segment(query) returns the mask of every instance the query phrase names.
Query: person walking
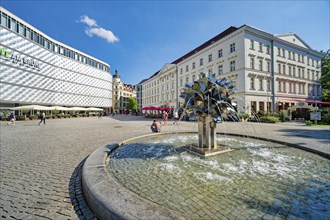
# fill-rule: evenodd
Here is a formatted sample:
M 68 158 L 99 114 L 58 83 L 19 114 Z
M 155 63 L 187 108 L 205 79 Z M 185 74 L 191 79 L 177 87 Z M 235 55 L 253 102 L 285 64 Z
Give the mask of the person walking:
M 164 126 L 166 126 L 168 121 L 168 114 L 165 110 L 163 113 L 163 116 Z
M 37 124 L 40 126 L 40 123 L 44 122 L 44 126 L 46 122 L 45 121 L 46 118 L 45 115 L 46 117 L 45 112 L 41 112 L 39 116 L 40 120 L 41 121 Z
M 8 121 L 7 126 L 11 125 L 9 124 L 15 125 L 15 116 L 13 112 L 9 115 L 9 123 Z

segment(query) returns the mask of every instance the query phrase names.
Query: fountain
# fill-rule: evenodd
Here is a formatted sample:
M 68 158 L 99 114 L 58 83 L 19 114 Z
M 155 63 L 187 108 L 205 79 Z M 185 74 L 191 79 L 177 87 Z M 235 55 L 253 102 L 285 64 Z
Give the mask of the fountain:
M 237 134 L 222 134 L 216 133 L 216 123 L 224 121 L 224 117 L 239 119 L 231 103 L 229 96 L 233 88 L 233 83 L 224 79 L 218 80 L 213 77 L 202 74 L 200 79 L 191 84 L 187 84 L 182 95 L 185 101 L 184 108 L 187 114 L 196 114 L 198 122 L 198 134 L 186 131 L 143 136 L 104 146 L 98 149 L 89 156 L 84 165 L 82 182 L 83 192 L 89 206 L 99 219 L 329 219 L 330 213 L 330 164 L 327 158 L 295 148 L 290 147 L 283 142 L 274 140 L 268 140 L 256 137 L 248 137 Z M 234 124 L 241 130 L 244 123 L 238 122 Z M 300 147 L 291 143 L 290 146 Z
M 196 153 L 202 157 L 206 157 L 232 151 L 224 146 L 219 146 L 215 137 L 216 122 L 223 122 L 222 115 L 233 118 L 238 122 L 239 117 L 231 104 L 231 100 L 229 96 L 232 92 L 234 87 L 232 81 L 227 81 L 226 77 L 219 80 L 214 78 L 210 73 L 208 77 L 203 73 L 201 73 L 199 79 L 191 83 L 187 83 L 181 96 L 184 100 L 183 108 L 185 109 L 185 113 L 189 115 L 194 114 L 198 122 L 198 145 L 194 144 L 185 147 L 192 152 Z

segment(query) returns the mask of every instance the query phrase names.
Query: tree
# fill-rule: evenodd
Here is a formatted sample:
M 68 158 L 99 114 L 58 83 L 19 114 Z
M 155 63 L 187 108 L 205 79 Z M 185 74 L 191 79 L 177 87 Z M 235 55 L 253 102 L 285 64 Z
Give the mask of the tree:
M 127 102 L 127 107 L 126 105 L 127 109 L 128 109 L 135 112 L 137 111 L 137 99 L 135 98 L 131 98 L 133 97 L 129 98 Z
M 330 101 L 330 48 L 328 51 L 324 53 L 324 57 L 321 60 L 321 78 L 320 78 L 322 89 L 322 97 L 323 101 Z M 322 51 L 321 52 L 322 54 Z

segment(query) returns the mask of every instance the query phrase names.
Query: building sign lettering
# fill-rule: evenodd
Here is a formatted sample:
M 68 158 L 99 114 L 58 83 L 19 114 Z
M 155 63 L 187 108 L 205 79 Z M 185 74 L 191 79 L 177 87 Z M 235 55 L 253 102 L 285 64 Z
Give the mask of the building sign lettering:
M 23 65 L 27 65 L 38 69 L 39 71 L 40 69 L 40 63 L 33 59 L 31 59 L 27 57 L 23 57 L 19 54 L 16 54 L 12 53 L 9 51 L 2 48 L 0 50 L 0 56 L 3 56 L 8 59 L 12 60 L 13 63 Z

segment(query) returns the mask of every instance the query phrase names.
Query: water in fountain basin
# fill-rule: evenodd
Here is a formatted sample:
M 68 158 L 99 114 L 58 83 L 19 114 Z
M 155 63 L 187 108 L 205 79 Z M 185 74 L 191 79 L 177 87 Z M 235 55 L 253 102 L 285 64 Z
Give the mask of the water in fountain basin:
M 273 143 L 229 136 L 217 136 L 218 141 L 238 150 L 225 154 L 203 159 L 186 152 L 182 147 L 187 144 L 194 143 L 198 140 L 197 135 L 189 134 L 177 134 L 173 136 L 162 136 L 138 140 L 134 143 L 130 143 L 116 150 L 110 157 L 108 167 L 109 171 L 116 177 L 118 181 L 130 190 L 151 201 L 181 213 L 191 218 L 203 218 L 203 214 L 217 219 L 225 217 L 237 218 L 238 213 L 247 218 L 261 217 L 268 213 L 282 217 L 290 215 L 300 218 L 315 215 L 321 218 L 328 216 L 330 211 L 323 207 L 329 207 L 330 203 L 329 195 L 330 179 L 330 164 L 328 159 L 300 150 Z M 306 212 L 300 212 L 303 206 Z

